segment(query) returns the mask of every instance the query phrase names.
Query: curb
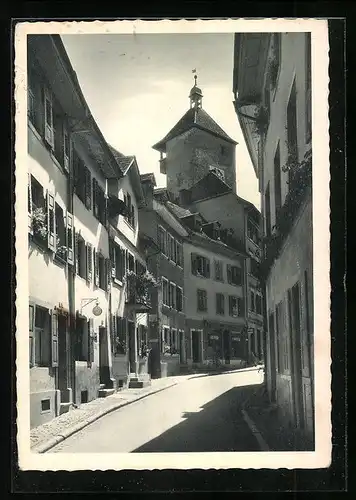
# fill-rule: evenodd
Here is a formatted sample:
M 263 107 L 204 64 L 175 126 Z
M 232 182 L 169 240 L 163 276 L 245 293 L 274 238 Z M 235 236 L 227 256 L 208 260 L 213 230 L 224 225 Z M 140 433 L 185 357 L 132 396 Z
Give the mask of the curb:
M 250 396 L 250 397 L 245 399 L 242 403 L 241 407 L 241 411 L 243 418 L 248 426 L 251 432 L 255 437 L 261 449 L 261 451 L 270 451 L 270 449 L 268 445 L 263 436 L 252 419 L 250 417 L 248 413 L 245 408 L 247 401 L 252 397 Z M 254 395 L 256 394 L 255 392 Z
M 174 382 L 167 386 L 142 395 L 135 399 L 121 403 L 95 414 L 86 420 L 73 426 L 66 430 L 61 434 L 59 434 L 42 444 L 36 445 L 31 449 L 31 453 L 44 453 L 66 439 L 84 428 L 102 417 L 118 409 L 143 399 L 151 395 L 161 392 L 174 386 L 178 384 L 178 382 Z
M 254 366 L 253 367 L 241 368 L 237 368 L 232 370 L 222 371 L 215 371 L 200 373 L 195 374 L 188 378 L 188 380 L 195 378 L 211 375 L 222 374 L 227 374 L 244 372 L 251 371 L 258 371 L 258 367 Z

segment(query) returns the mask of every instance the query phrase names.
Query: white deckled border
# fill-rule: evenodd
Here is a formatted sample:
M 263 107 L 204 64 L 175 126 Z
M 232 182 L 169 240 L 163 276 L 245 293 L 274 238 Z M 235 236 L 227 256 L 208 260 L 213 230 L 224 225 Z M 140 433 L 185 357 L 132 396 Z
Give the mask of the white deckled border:
M 15 142 L 16 158 L 16 230 L 16 255 L 17 277 L 16 300 L 17 378 L 18 418 L 17 416 L 19 465 L 22 470 L 118 470 L 127 469 L 148 470 L 172 468 L 176 469 L 277 468 L 320 468 L 329 466 L 331 459 L 331 404 L 330 309 L 329 204 L 329 175 L 328 66 L 328 32 L 327 19 L 229 19 L 221 20 L 102 21 L 60 22 L 20 22 L 15 27 L 15 62 L 16 138 Z M 311 452 L 206 453 L 122 454 L 35 454 L 30 452 L 29 409 L 28 328 L 28 255 L 27 218 L 27 148 L 26 35 L 43 33 L 52 34 L 91 34 L 188 33 L 275 32 L 312 32 L 312 95 L 313 161 L 313 183 L 314 313 L 316 450 Z

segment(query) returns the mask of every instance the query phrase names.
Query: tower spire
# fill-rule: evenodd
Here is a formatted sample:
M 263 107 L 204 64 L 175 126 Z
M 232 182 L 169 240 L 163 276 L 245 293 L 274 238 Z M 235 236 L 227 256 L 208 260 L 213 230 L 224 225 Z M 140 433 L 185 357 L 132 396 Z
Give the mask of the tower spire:
M 194 78 L 195 82 L 190 92 L 189 99 L 190 97 L 190 108 L 195 108 L 196 110 L 202 107 L 202 99 L 203 95 L 201 90 L 197 85 L 197 78 L 196 69 L 192 69 L 192 73 L 194 73 Z

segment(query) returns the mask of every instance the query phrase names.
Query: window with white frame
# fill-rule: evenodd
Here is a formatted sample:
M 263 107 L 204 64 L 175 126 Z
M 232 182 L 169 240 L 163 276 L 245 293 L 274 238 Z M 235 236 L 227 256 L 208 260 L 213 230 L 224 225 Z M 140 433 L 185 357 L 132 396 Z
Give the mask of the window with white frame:
M 219 281 L 223 281 L 223 262 L 220 260 L 216 260 L 214 261 L 215 273 L 215 280 Z
M 170 350 L 170 342 L 171 341 L 170 336 L 170 328 L 167 326 L 163 326 L 162 331 L 161 350 L 163 354 Z
M 169 285 L 168 292 L 169 296 L 168 298 L 169 306 L 174 309 L 176 308 L 176 285 L 172 282 L 170 282 Z
M 191 253 L 191 266 L 192 274 L 208 278 L 210 277 L 210 261 L 208 258 L 195 253 Z
M 243 305 L 243 299 L 240 297 L 233 296 L 229 296 L 229 315 L 232 317 L 240 317 L 244 316 Z
M 183 309 L 183 290 L 181 287 L 177 286 L 176 289 L 176 299 L 177 311 L 182 311 Z
M 227 267 L 227 279 L 229 284 L 234 284 L 232 285 L 240 286 L 242 283 L 242 271 L 240 267 L 228 264 Z
M 160 226 L 158 226 L 158 244 L 161 251 L 163 255 L 167 256 L 167 252 L 166 235 L 166 231 Z
M 34 361 L 36 366 L 50 366 L 50 349 L 51 345 L 50 338 L 50 318 L 48 309 L 36 306 L 35 314 L 34 357 Z
M 200 312 L 206 312 L 208 308 L 207 305 L 207 292 L 206 290 L 198 289 L 197 292 L 197 310 Z

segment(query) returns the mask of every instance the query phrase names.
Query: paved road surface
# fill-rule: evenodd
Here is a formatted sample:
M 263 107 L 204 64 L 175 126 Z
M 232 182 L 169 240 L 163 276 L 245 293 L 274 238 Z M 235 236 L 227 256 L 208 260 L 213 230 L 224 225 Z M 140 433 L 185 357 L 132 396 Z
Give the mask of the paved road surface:
M 190 452 L 227 451 L 259 451 L 258 443 L 243 419 L 240 409 L 240 403 L 246 395 L 249 386 L 262 383 L 263 375 L 253 371 L 204 376 L 182 382 L 173 387 L 117 410 L 103 417 L 48 451 L 48 453 L 68 453 L 83 452 L 87 453 L 114 452 Z

